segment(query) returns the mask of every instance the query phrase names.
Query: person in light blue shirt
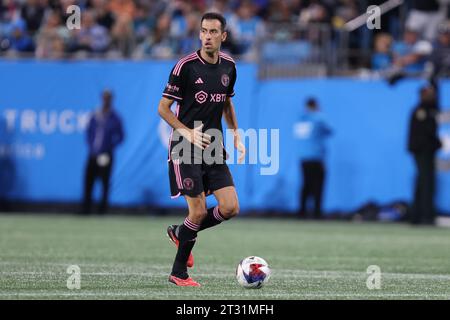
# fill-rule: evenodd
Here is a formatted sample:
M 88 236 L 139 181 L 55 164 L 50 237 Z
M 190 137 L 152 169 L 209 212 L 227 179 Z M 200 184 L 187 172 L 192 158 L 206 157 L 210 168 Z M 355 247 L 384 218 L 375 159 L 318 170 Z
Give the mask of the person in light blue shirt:
M 409 74 L 419 74 L 424 71 L 426 62 L 429 55 L 432 51 L 432 45 L 427 41 L 420 39 L 417 31 L 410 29 L 406 29 L 402 41 L 396 42 L 393 44 L 392 49 L 394 59 L 393 62 L 394 66 Z
M 265 35 L 265 27 L 261 18 L 256 15 L 256 6 L 250 1 L 241 1 L 236 11 L 236 14 L 232 15 L 229 20 L 229 29 L 238 46 L 240 54 L 246 56 L 251 56 L 256 48 L 256 40 Z
M 300 202 L 299 217 L 304 218 L 308 216 L 307 209 L 308 200 L 312 199 L 314 203 L 314 219 L 321 219 L 322 216 L 321 207 L 323 186 L 325 178 L 325 171 L 324 160 L 326 152 L 325 140 L 332 134 L 332 132 L 319 110 L 317 102 L 314 98 L 309 98 L 306 103 L 306 109 L 294 127 L 294 132 L 295 138 L 299 139 L 299 145 L 301 165 L 300 163 L 303 179 L 303 185 L 300 194 Z

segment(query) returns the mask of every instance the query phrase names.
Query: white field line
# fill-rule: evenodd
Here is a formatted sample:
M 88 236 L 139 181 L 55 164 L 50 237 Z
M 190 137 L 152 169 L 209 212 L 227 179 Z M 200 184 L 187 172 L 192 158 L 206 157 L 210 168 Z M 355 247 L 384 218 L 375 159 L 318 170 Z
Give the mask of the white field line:
M 326 271 L 304 270 L 272 270 L 272 279 L 281 278 L 324 278 L 328 279 L 349 278 L 367 278 L 368 275 L 364 272 L 344 271 Z M 81 276 L 95 276 L 118 277 L 152 277 L 167 276 L 170 268 L 166 267 L 160 268 L 155 268 L 151 268 L 159 270 L 155 272 L 85 272 L 81 271 Z M 408 273 L 380 273 L 383 278 L 415 279 L 432 280 L 445 280 L 450 281 L 450 275 L 438 274 Z M 60 273 L 46 271 L 42 272 L 26 271 L 0 272 L 0 275 L 11 276 L 24 276 L 28 275 L 33 276 L 66 276 L 65 269 Z M 211 272 L 195 272 L 195 276 L 208 277 L 228 278 L 235 275 L 228 269 L 222 271 L 215 269 Z M 158 271 L 160 270 L 165 270 L 165 272 Z
M 145 297 L 149 298 L 160 297 L 191 297 L 195 296 L 208 297 L 216 297 L 220 298 L 227 297 L 247 297 L 251 298 L 260 297 L 270 297 L 274 298 L 287 297 L 324 298 L 372 298 L 385 298 L 406 297 L 439 298 L 450 299 L 450 294 L 430 294 L 408 293 L 404 294 L 400 293 L 369 293 L 365 294 L 361 293 L 350 293 L 346 294 L 328 293 L 315 293 L 311 294 L 305 293 L 294 294 L 290 293 L 263 293 L 256 295 L 252 292 L 244 293 L 245 292 L 239 293 L 234 292 L 231 294 L 207 293 L 188 291 L 190 292 L 156 292 L 140 293 L 126 292 L 122 293 L 118 292 L 106 292 L 99 291 L 95 292 L 18 292 L 8 293 L 0 292 L 0 296 L 7 297 L 53 297 L 57 296 L 66 297 L 90 297 L 94 296 L 99 297 Z
M 282 262 L 291 261 L 315 261 L 317 260 L 327 262 L 332 261 L 336 261 L 340 263 L 344 263 L 348 261 L 372 261 L 376 264 L 380 265 L 380 261 L 386 262 L 399 260 L 398 258 L 392 257 L 378 257 L 374 259 L 370 257 L 348 256 L 300 256 L 296 257 L 283 257 Z M 38 263 L 34 262 L 35 265 L 44 266 L 68 266 L 74 264 L 86 267 L 100 267 L 111 268 L 111 264 L 113 264 L 118 267 L 126 267 L 130 265 L 128 262 L 120 262 L 114 261 L 110 264 L 102 263 L 78 263 L 74 260 L 66 262 L 46 262 Z M 448 258 L 444 257 L 429 257 L 423 260 L 431 262 L 449 263 Z M 0 265 L 22 265 L 27 264 L 27 261 L 12 261 L 0 260 Z M 136 267 L 141 266 L 145 268 L 154 268 L 154 266 L 149 266 L 149 264 L 142 262 L 133 262 L 130 263 Z M 166 257 L 174 258 L 171 255 Z M 165 258 L 165 256 L 160 256 L 161 258 Z M 161 266 L 162 269 L 165 266 Z
M 140 277 L 165 276 L 169 272 L 170 266 L 162 265 L 148 265 L 144 263 L 133 263 L 129 264 L 123 263 L 112 263 L 111 264 L 81 263 L 79 265 L 82 271 L 80 275 L 105 276 L 142 276 Z M 276 277 L 313 278 L 357 278 L 361 277 L 368 278 L 364 269 L 362 272 L 344 270 L 340 271 L 332 270 L 313 270 L 291 269 L 280 269 L 272 268 L 272 277 Z M 450 274 L 408 273 L 394 273 L 382 272 L 382 277 L 416 279 L 445 280 L 450 280 Z M 234 270 L 229 268 L 223 268 L 211 266 L 204 266 L 197 269 L 196 276 L 202 276 L 227 277 L 231 274 L 234 274 Z M 16 271 L 12 272 L 4 271 L 0 271 L 0 275 L 53 275 L 58 276 L 60 273 L 48 271 Z M 73 261 L 68 263 L 56 262 L 37 263 L 36 266 L 41 267 L 45 266 L 56 267 L 63 267 L 61 274 L 65 275 L 66 268 L 71 265 L 77 264 Z M 102 268 L 108 270 L 115 270 L 112 272 L 83 272 L 83 268 Z M 24 262 L 8 261 L 0 261 L 0 265 L 24 266 Z M 129 272 L 138 269 L 144 270 L 147 272 Z M 31 265 L 26 265 L 28 270 Z

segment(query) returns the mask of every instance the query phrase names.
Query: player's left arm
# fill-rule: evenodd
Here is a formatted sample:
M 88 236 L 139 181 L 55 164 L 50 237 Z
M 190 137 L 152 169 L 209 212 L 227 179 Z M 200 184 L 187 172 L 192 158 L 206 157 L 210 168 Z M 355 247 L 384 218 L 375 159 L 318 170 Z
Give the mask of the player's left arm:
M 225 103 L 223 111 L 223 115 L 227 124 L 228 128 L 233 131 L 234 141 L 234 147 L 241 153 L 238 159 L 238 163 L 242 163 L 245 157 L 246 149 L 244 145 L 241 140 L 238 130 L 238 125 L 233 102 L 231 97 L 227 97 Z

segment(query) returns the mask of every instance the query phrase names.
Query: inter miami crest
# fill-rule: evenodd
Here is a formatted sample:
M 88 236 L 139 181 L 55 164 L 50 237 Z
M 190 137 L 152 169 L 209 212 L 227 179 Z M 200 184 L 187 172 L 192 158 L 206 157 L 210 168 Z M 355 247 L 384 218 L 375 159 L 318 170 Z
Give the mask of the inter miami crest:
M 229 83 L 229 76 L 227 74 L 223 74 L 221 78 L 221 83 L 224 85 L 222 86 L 228 87 Z
M 192 190 L 194 186 L 194 183 L 192 179 L 190 178 L 185 178 L 183 181 L 183 185 L 186 190 Z

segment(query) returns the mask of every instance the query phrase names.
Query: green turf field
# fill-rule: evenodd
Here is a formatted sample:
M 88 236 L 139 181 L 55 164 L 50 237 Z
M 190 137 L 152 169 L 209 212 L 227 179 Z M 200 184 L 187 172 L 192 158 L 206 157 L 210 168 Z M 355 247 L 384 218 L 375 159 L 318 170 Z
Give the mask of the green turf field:
M 168 283 L 167 278 L 176 249 L 165 235 L 166 225 L 182 221 L 182 217 L 98 217 L 14 215 L 0 215 L 0 299 L 374 299 L 450 299 L 450 230 L 441 228 L 413 228 L 407 225 L 365 224 L 330 222 L 315 223 L 290 220 L 236 219 L 200 233 L 194 251 L 196 265 L 190 275 L 202 284 L 202 288 L 180 288 Z M 257 255 L 267 259 L 272 269 L 272 277 L 266 286 L 258 290 L 247 290 L 239 287 L 234 276 L 236 265 L 241 259 L 250 255 Z M 368 265 L 378 265 L 382 270 L 381 290 L 369 290 L 366 286 Z M 69 265 L 78 265 L 81 270 L 81 290 L 70 290 L 65 286 L 69 276 L 66 272 Z

